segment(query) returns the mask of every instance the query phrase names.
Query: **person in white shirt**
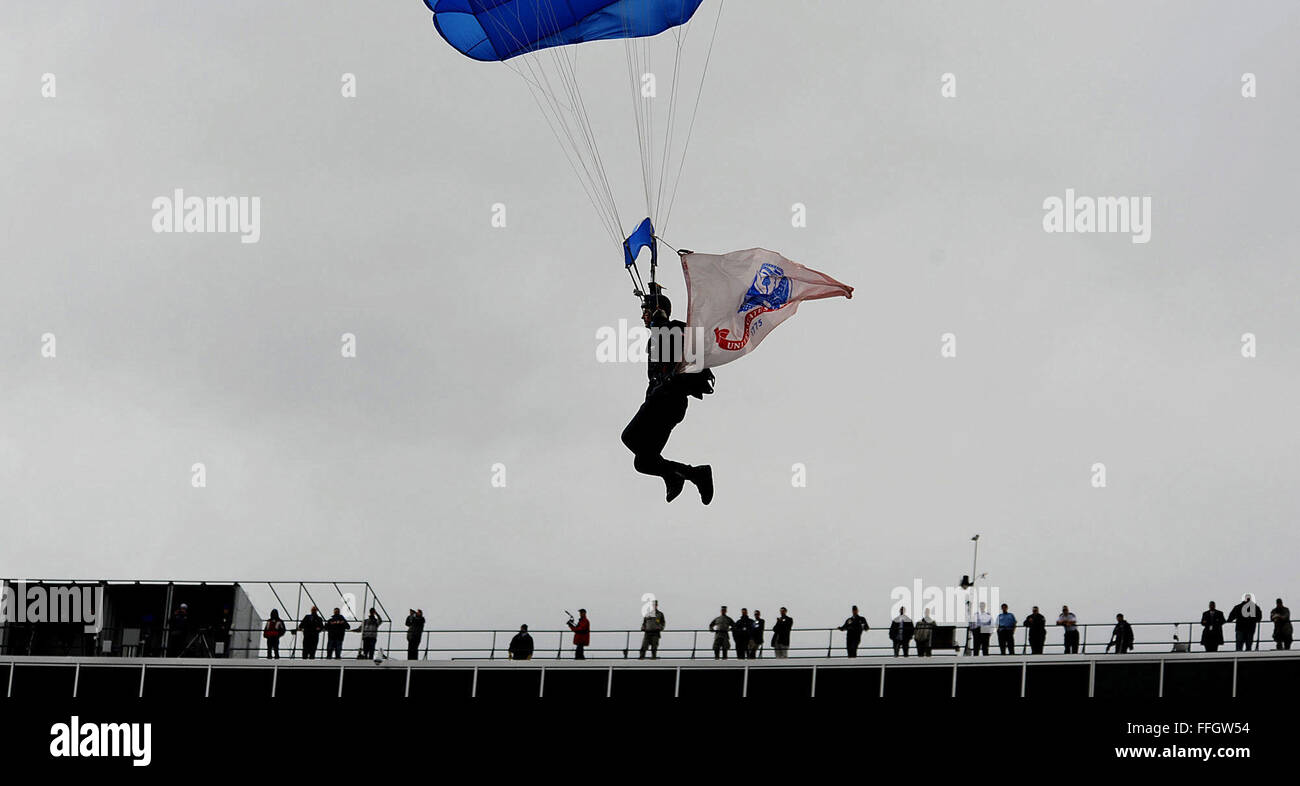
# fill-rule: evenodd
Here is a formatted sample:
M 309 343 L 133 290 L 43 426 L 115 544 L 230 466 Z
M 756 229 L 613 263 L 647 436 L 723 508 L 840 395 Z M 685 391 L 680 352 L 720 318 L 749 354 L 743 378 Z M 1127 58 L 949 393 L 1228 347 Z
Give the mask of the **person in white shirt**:
M 986 609 L 986 603 L 980 602 L 978 611 L 970 621 L 969 626 L 973 640 L 972 655 L 989 655 L 989 643 L 993 630 L 993 619 Z
M 1063 606 L 1061 614 L 1055 624 L 1064 628 L 1064 651 L 1068 654 L 1078 654 L 1079 634 L 1077 628 L 1077 619 L 1076 615 L 1070 612 L 1068 606 Z

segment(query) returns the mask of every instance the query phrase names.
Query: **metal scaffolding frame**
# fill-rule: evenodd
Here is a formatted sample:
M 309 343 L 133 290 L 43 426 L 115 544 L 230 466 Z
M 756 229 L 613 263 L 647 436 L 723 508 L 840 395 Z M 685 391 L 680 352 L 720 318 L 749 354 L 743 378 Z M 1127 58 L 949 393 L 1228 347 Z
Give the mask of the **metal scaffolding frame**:
M 264 624 L 265 618 L 259 611 L 259 600 L 274 600 L 284 615 L 291 607 L 283 601 L 285 596 L 295 598 L 293 618 L 284 620 L 288 629 L 304 616 L 303 599 L 308 601 L 308 609 L 312 606 L 322 607 L 316 596 L 329 600 L 329 596 L 320 590 L 336 592 L 338 606 L 349 619 L 358 622 L 366 616 L 369 608 L 375 608 L 381 618 L 381 630 L 387 630 L 389 644 L 392 636 L 392 621 L 382 601 L 367 580 L 258 580 L 254 581 L 138 579 L 32 579 L 0 578 L 0 587 L 20 585 L 26 587 L 100 587 L 145 586 L 166 587 L 162 610 L 162 650 L 167 651 L 171 643 L 171 615 L 177 606 L 176 589 L 182 587 L 230 587 L 241 590 L 248 596 L 254 617 Z M 7 647 L 8 643 L 6 620 L 0 618 L 0 648 Z M 291 658 L 298 645 L 295 637 L 290 652 Z M 255 643 L 251 648 L 254 653 L 261 648 Z M 323 608 L 333 608 L 333 603 Z M 111 634 L 113 629 L 105 628 Z

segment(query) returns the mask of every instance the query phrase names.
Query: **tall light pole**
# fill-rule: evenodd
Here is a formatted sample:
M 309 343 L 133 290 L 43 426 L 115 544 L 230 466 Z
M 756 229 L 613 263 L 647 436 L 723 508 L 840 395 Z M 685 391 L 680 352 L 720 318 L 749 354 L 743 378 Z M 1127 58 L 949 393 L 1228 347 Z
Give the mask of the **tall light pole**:
M 971 652 L 970 646 L 971 630 L 970 624 L 972 620 L 972 597 L 975 591 L 975 585 L 978 578 L 977 566 L 978 552 L 978 545 L 980 534 L 976 533 L 971 539 L 974 544 L 973 551 L 974 549 L 972 568 L 970 576 L 970 580 L 966 588 L 968 593 L 966 601 L 966 608 L 967 614 L 966 625 L 967 631 L 966 642 L 963 655 L 969 655 Z

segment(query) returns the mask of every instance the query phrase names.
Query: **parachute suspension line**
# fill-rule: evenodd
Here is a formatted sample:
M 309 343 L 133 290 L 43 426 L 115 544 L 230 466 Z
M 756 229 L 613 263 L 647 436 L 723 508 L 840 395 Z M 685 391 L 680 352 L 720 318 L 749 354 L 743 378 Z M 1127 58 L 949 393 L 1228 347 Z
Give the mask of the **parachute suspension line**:
M 556 139 L 565 157 L 601 221 L 611 238 L 618 238 L 618 224 L 614 221 L 610 203 L 600 198 L 595 175 L 591 172 L 587 161 L 579 147 L 566 117 L 574 111 L 560 102 L 543 82 L 546 81 L 538 63 L 529 56 L 519 58 L 528 70 L 529 75 L 506 60 L 502 62 L 526 83 L 534 100 Z M 561 127 L 565 133 L 563 139 L 560 133 Z
M 711 35 L 692 113 L 685 140 L 683 146 L 677 174 L 674 179 L 673 188 L 669 201 L 667 211 L 662 221 L 656 226 L 661 232 L 665 229 L 670 218 L 680 180 L 682 170 L 692 135 L 706 77 L 725 1 L 719 0 L 718 11 Z
M 617 203 L 610 186 L 603 158 L 590 123 L 590 119 L 576 74 L 576 54 L 568 55 L 556 48 L 550 50 L 566 83 L 566 88 L 576 109 L 575 115 L 579 121 L 579 125 L 599 176 L 599 182 L 610 205 L 615 224 L 618 229 L 614 234 L 615 242 L 621 242 L 622 228 L 617 209 Z
M 653 284 L 655 242 L 653 224 L 666 224 L 670 218 L 689 146 L 725 0 L 720 0 L 685 140 L 674 139 L 680 126 L 684 44 L 701 0 L 678 0 L 674 16 L 673 0 L 627 0 L 575 3 L 570 0 L 425 0 L 433 12 L 438 30 L 450 45 L 471 58 L 501 61 L 522 79 L 611 239 L 629 249 L 610 177 L 578 77 L 579 43 L 618 37 L 618 23 L 604 15 L 618 8 L 623 26 L 623 37 L 637 129 L 647 220 L 633 233 L 639 236 L 638 248 L 652 248 L 651 276 Z M 674 48 L 671 81 L 665 76 L 668 106 L 655 107 L 661 95 L 651 68 L 669 52 L 661 47 Z M 651 40 L 671 29 L 673 43 L 664 35 L 660 45 Z M 635 281 L 640 279 L 639 269 L 631 272 Z
M 569 163 L 612 241 L 622 244 L 622 229 L 617 207 L 590 124 L 577 82 L 574 61 L 561 59 L 555 48 L 549 52 L 555 65 L 553 78 L 537 52 L 529 52 L 517 58 L 527 70 L 527 75 L 508 61 L 501 61 L 524 80 Z M 560 94 L 568 101 L 561 100 Z
M 672 154 L 672 142 L 677 112 L 677 102 L 681 60 L 681 55 L 686 37 L 689 33 L 690 22 L 672 30 L 676 43 L 673 72 L 669 98 L 669 108 L 664 137 L 664 153 L 661 160 L 657 191 L 652 216 L 657 223 L 661 216 L 660 209 L 662 204 L 667 172 L 667 167 Z M 683 0 L 683 8 L 686 1 Z
M 611 238 L 617 243 L 621 242 L 623 228 L 618 212 L 617 205 L 595 135 L 591 127 L 590 119 L 581 90 L 581 86 L 576 73 L 576 51 L 571 48 L 551 48 L 550 52 L 568 92 L 572 104 L 575 108 L 575 116 L 599 176 L 599 184 L 609 205 L 615 230 Z M 552 27 L 558 27 L 553 7 L 547 6 L 550 13 Z
M 644 87 L 643 78 L 648 72 L 648 40 L 638 40 L 627 36 L 624 40 L 625 56 L 628 68 L 629 84 L 634 113 L 640 159 L 643 188 L 646 204 L 646 214 L 651 217 L 651 185 L 652 171 L 649 164 L 653 154 L 652 149 L 651 123 L 648 103 L 642 93 Z M 632 30 L 630 11 L 625 10 L 623 15 L 624 33 L 629 36 Z
M 599 183 L 609 204 L 616 230 L 613 234 L 614 242 L 620 242 L 622 235 L 622 227 L 617 208 L 617 202 L 613 194 L 595 135 L 592 129 L 576 71 L 576 51 L 571 48 L 550 48 L 550 53 L 575 109 L 574 114 L 599 176 Z M 553 8 L 548 7 L 551 11 L 551 24 L 558 27 Z
M 611 193 L 600 161 L 592 146 L 590 138 L 583 125 L 583 109 L 581 105 L 574 103 L 572 90 L 565 89 L 570 104 L 568 113 L 559 112 L 559 119 L 572 148 L 581 164 L 584 173 L 597 202 L 600 204 L 610 228 L 611 239 L 617 243 L 621 235 L 621 222 L 618 216 L 617 205 Z M 542 68 L 542 73 L 549 87 L 551 80 L 546 75 L 546 70 Z M 545 94 L 555 96 L 554 88 L 550 88 Z M 557 96 L 554 100 L 557 107 L 563 106 Z M 562 77 L 557 76 L 557 80 L 563 84 Z
M 690 21 L 672 29 L 675 43 L 672 59 L 672 78 L 668 95 L 669 101 L 667 120 L 664 125 L 662 147 L 656 131 L 656 106 L 659 102 L 659 80 L 655 80 L 655 93 L 647 95 L 644 79 L 653 73 L 655 46 L 652 37 L 633 38 L 632 6 L 624 6 L 623 15 L 625 38 L 625 54 L 628 66 L 629 84 L 642 168 L 642 179 L 645 195 L 646 215 L 656 222 L 659 218 L 665 184 L 664 177 L 671 163 L 672 139 L 675 123 L 677 99 L 681 73 L 681 57 L 684 38 L 681 31 L 689 28 Z M 681 0 L 681 7 L 684 13 L 687 0 Z
M 528 85 L 533 98 L 561 148 L 565 156 L 601 220 L 605 224 L 607 232 L 611 232 L 608 204 L 600 204 L 594 191 L 595 181 L 577 145 L 566 118 L 565 112 L 574 113 L 573 107 L 563 105 L 544 81 L 545 73 L 536 57 L 530 53 L 518 59 L 528 68 L 528 76 L 508 60 L 500 61 Z M 508 28 L 503 28 L 518 45 L 524 45 Z M 563 128 L 568 147 L 560 137 L 559 128 Z M 577 171 L 580 164 L 583 172 Z
M 647 290 L 644 285 L 641 278 L 638 267 L 635 264 L 626 268 L 632 281 L 634 287 L 633 294 L 639 297 L 643 297 Z
M 557 122 L 563 125 L 563 121 L 558 117 L 554 120 L 543 103 L 541 98 L 549 98 L 544 90 L 535 80 L 531 79 L 522 72 L 505 61 L 508 67 L 522 78 L 527 84 L 534 101 L 556 140 L 556 141 L 594 209 L 604 229 L 614 242 L 619 242 L 619 229 L 613 218 L 609 213 L 609 205 L 601 201 L 599 194 L 593 190 L 594 180 L 588 171 L 585 177 L 586 163 L 577 150 L 572 136 L 565 127 L 565 133 L 568 143 L 561 137 Z M 570 152 L 571 146 L 575 150 Z
M 661 243 L 677 254 L 680 255 L 682 252 L 670 244 L 663 238 L 656 234 L 654 237 L 659 243 Z
M 649 154 L 646 165 L 650 178 L 645 181 L 647 205 L 647 216 L 654 216 L 654 208 L 650 201 L 654 186 L 652 181 L 655 169 L 654 120 L 654 113 L 655 101 L 652 97 L 647 104 L 647 150 Z M 641 39 L 643 44 L 645 56 L 645 73 L 653 74 L 651 37 L 645 37 Z M 658 87 L 656 78 L 655 91 L 657 95 Z M 652 283 L 654 277 L 652 268 Z

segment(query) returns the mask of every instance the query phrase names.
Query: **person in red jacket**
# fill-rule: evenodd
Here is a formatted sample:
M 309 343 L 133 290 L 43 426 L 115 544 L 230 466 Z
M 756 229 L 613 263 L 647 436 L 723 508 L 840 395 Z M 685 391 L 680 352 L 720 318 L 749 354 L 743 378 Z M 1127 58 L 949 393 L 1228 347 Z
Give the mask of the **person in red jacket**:
M 571 616 L 567 624 L 574 634 L 573 641 L 575 648 L 575 659 L 585 659 L 584 648 L 590 644 L 590 623 L 585 609 L 579 609 L 579 619 L 575 622 Z
M 270 616 L 264 628 L 263 634 L 267 644 L 267 659 L 279 659 L 279 641 L 286 631 L 286 626 L 280 617 L 277 609 L 272 609 Z

